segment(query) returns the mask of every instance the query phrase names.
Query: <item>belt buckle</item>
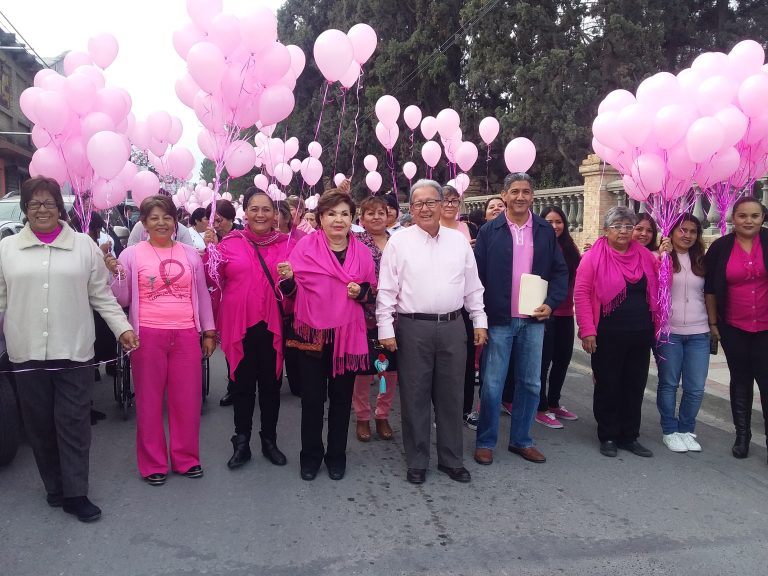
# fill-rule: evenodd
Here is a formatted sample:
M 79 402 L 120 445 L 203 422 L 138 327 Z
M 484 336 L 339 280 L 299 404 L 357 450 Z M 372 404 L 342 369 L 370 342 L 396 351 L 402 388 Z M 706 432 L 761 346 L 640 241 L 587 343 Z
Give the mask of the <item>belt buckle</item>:
M 449 314 L 437 314 L 437 323 L 439 323 L 447 321 L 448 315 Z M 445 320 L 442 318 L 445 317 Z

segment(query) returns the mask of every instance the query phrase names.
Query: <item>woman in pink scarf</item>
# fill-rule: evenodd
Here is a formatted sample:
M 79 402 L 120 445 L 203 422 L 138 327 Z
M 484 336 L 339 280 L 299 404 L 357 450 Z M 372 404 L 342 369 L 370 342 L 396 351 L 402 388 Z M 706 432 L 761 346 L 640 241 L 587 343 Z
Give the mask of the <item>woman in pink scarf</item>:
M 650 457 L 653 453 L 638 442 L 642 406 L 655 330 L 654 324 L 658 293 L 657 258 L 631 238 L 637 216 L 625 207 L 614 207 L 607 212 L 604 223 L 605 236 L 600 238 L 583 257 L 577 271 L 574 293 L 576 317 L 584 350 L 592 355 L 591 362 L 595 380 L 593 403 L 601 454 L 615 458 L 619 447 L 640 456 Z
M 302 448 L 300 456 L 301 478 L 313 481 L 324 459 L 331 479 L 343 479 L 346 467 L 346 448 L 355 373 L 368 368 L 369 357 L 363 304 L 374 301 L 376 278 L 373 259 L 367 247 L 349 233 L 356 206 L 349 195 L 339 190 L 330 190 L 320 198 L 317 209 L 320 220 L 320 228 L 317 233 L 306 236 L 298 242 L 289 259 L 278 266 L 282 280 L 294 278 L 296 285 L 294 328 L 296 332 L 295 339 L 287 341 L 287 345 L 298 347 L 303 351 L 300 370 L 302 411 L 301 430 Z M 325 399 L 329 399 L 327 449 L 323 445 L 322 435 Z
M 281 466 L 286 464 L 286 458 L 276 445 L 276 433 L 280 404 L 280 389 L 283 360 L 283 313 L 288 305 L 288 300 L 278 301 L 282 294 L 289 294 L 295 290 L 293 281 L 281 283 L 278 295 L 272 287 L 278 283 L 277 264 L 285 260 L 294 244 L 288 236 L 272 229 L 277 207 L 266 194 L 251 186 L 242 197 L 246 226 L 244 230 L 233 230 L 219 242 L 218 249 L 221 259 L 218 268 L 220 290 L 214 293 L 222 295 L 217 303 L 217 326 L 230 371 L 229 376 L 233 383 L 231 394 L 233 403 L 235 434 L 231 437 L 234 452 L 227 465 L 233 469 L 241 466 L 251 459 L 250 442 L 257 384 L 260 413 L 262 454 L 273 464 Z M 216 237 L 211 229 L 205 235 L 206 244 L 215 243 Z

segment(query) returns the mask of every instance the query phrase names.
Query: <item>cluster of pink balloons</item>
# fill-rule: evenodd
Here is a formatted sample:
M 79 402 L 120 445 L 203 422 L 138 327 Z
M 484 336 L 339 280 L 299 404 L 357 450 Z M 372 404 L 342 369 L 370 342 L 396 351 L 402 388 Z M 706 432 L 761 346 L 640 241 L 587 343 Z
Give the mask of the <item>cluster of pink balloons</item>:
M 745 40 L 737 44 L 729 53 L 710 52 L 699 55 L 690 66 L 676 75 L 662 71 L 643 81 L 634 94 L 625 90 L 612 91 L 600 104 L 599 113 L 593 124 L 593 150 L 624 175 L 625 190 L 631 198 L 643 201 L 653 194 L 660 194 L 664 200 L 672 200 L 686 194 L 694 181 L 704 190 L 725 181 L 737 192 L 768 170 L 768 68 L 762 46 L 755 41 Z
M 182 207 L 190 214 L 199 207 L 207 208 L 215 198 L 217 200 L 224 197 L 224 195 L 220 195 L 214 192 L 212 183 L 207 183 L 203 180 L 192 186 L 181 186 L 172 197 L 172 199 L 177 208 Z M 227 192 L 228 198 L 231 202 L 231 195 Z
M 332 29 L 327 30 L 320 34 L 315 41 L 313 51 L 315 62 L 321 73 L 329 84 L 338 81 L 345 90 L 351 88 L 358 80 L 363 66 L 373 54 L 377 45 L 377 35 L 373 28 L 367 24 L 360 23 L 353 26 L 346 34 L 340 30 Z
M 270 186 L 279 184 L 284 187 L 290 184 L 295 173 L 299 173 L 306 184 L 311 187 L 315 185 L 322 178 L 323 166 L 319 159 L 322 154 L 322 146 L 314 141 L 309 143 L 307 148 L 308 156 L 302 160 L 295 157 L 299 151 L 299 140 L 294 136 L 284 141 L 279 138 L 270 138 L 267 132 L 261 131 L 255 136 L 256 146 L 254 150 L 256 158 L 256 166 L 267 172 L 259 174 L 254 177 L 254 185 L 262 191 L 269 192 Z

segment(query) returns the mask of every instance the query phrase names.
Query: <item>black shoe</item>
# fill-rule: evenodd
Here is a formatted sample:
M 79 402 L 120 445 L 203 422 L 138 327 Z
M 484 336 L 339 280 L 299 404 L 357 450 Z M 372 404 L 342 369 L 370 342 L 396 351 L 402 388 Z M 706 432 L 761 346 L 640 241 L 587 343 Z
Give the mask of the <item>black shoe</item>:
M 749 448 L 751 437 L 749 436 L 739 436 L 738 434 L 736 440 L 732 448 L 732 453 L 735 458 L 742 459 L 747 458 L 749 454 Z
M 47 493 L 46 500 L 49 506 L 54 507 L 62 507 L 64 500 L 63 493 L 59 492 L 55 493 Z
M 407 481 L 413 484 L 422 484 L 425 482 L 426 470 L 424 469 L 412 469 L 408 468 L 406 477 Z
M 203 470 L 201 465 L 195 465 L 182 474 L 189 478 L 197 479 L 203 476 Z
M 308 481 L 313 481 L 316 477 L 318 472 L 318 468 L 309 468 L 301 467 L 300 473 L 301 479 Z
M 340 480 L 344 478 L 345 472 L 345 468 L 342 467 L 328 466 L 328 475 L 330 479 L 335 480 Z
M 231 469 L 239 468 L 251 459 L 252 456 L 249 444 L 249 437 L 245 434 L 236 434 L 231 437 L 231 441 L 233 445 L 234 452 L 232 456 L 226 465 Z
M 85 495 L 80 497 L 68 498 L 63 498 L 63 510 L 68 513 L 74 515 L 82 522 L 92 522 L 98 520 L 101 516 L 101 509 L 93 504 Z
M 160 486 L 165 483 L 167 478 L 166 474 L 160 473 L 155 473 L 147 476 L 143 478 L 146 483 L 153 486 Z
M 261 437 L 262 453 L 272 464 L 279 466 L 284 466 L 287 462 L 286 456 L 279 450 L 274 440 L 267 438 L 260 434 Z
M 469 483 L 471 480 L 471 476 L 468 470 L 464 467 L 452 468 L 442 465 L 438 464 L 438 470 L 447 474 L 452 480 L 463 483 Z
M 616 457 L 618 452 L 616 442 L 609 440 L 607 441 L 601 442 L 600 447 L 600 453 L 607 457 Z
M 228 392 L 220 399 L 219 405 L 223 407 L 232 405 L 233 403 L 232 393 Z
M 626 450 L 638 456 L 643 457 L 652 457 L 653 455 L 652 451 L 648 449 L 643 446 L 636 440 L 626 443 L 622 443 L 618 444 L 618 447 L 624 450 Z

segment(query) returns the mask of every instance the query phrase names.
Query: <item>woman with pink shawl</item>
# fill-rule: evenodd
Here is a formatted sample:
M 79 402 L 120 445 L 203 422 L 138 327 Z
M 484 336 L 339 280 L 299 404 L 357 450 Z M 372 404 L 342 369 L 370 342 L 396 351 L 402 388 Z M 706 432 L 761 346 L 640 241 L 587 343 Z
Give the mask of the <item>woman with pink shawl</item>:
M 624 207 L 614 207 L 606 213 L 604 224 L 605 236 L 601 237 L 583 257 L 577 271 L 574 292 L 575 312 L 583 348 L 590 355 L 595 382 L 593 405 L 600 443 L 600 452 L 606 457 L 616 457 L 618 447 L 639 456 L 650 457 L 653 453 L 637 441 L 641 420 L 641 409 L 649 368 L 651 348 L 654 342 L 658 289 L 657 258 L 631 237 L 637 218 L 632 211 Z
M 349 233 L 356 204 L 346 192 L 335 189 L 326 192 L 319 200 L 317 210 L 320 221 L 318 232 L 304 237 L 297 244 L 288 261 L 277 265 L 282 279 L 294 279 L 296 284 L 294 335 L 288 337 L 287 345 L 299 348 L 302 354 L 300 369 L 302 412 L 300 466 L 302 480 L 314 480 L 324 459 L 330 479 L 339 480 L 345 475 L 347 438 L 355 376 L 357 372 L 367 370 L 369 365 L 369 355 L 363 304 L 375 301 L 376 277 L 373 259 L 367 247 Z M 329 398 L 327 449 L 322 442 L 325 400 Z

